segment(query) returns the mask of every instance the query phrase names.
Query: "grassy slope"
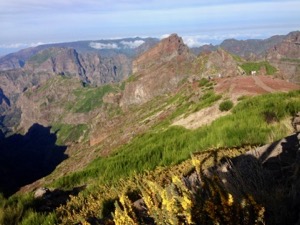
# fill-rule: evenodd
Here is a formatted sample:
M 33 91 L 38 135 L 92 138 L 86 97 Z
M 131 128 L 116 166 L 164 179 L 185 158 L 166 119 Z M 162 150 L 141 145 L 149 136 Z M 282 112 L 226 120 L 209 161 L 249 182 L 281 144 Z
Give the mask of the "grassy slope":
M 278 70 L 267 62 L 265 61 L 262 62 L 247 62 L 240 65 L 242 69 L 246 72 L 246 74 L 250 75 L 251 73 L 251 71 L 258 71 L 262 69 L 260 68 L 265 68 L 267 75 L 272 75 Z
M 192 131 L 179 127 L 169 127 L 171 121 L 176 117 L 183 114 L 193 112 L 210 105 L 220 98 L 211 91 L 210 84 L 200 81 L 200 85 L 205 90 L 198 103 L 192 103 L 188 101 L 180 94 L 169 99 L 168 105 L 176 105 L 176 110 L 166 118 L 147 132 L 134 138 L 131 142 L 126 145 L 120 147 L 115 154 L 106 158 L 99 158 L 94 161 L 85 169 L 64 177 L 56 181 L 55 186 L 67 188 L 93 181 L 95 185 L 87 191 L 93 193 L 99 193 L 103 188 L 105 184 L 114 184 L 118 186 L 121 178 L 125 178 L 134 174 L 149 170 L 152 170 L 158 166 L 168 166 L 176 164 L 189 158 L 191 153 L 202 151 L 209 148 L 222 147 L 241 146 L 247 144 L 262 144 L 276 140 L 286 135 L 289 131 L 283 122 L 285 118 L 300 110 L 300 92 L 282 93 L 266 95 L 243 99 L 239 104 L 232 109 L 232 114 L 218 119 L 210 125 L 202 127 Z M 27 208 L 32 207 L 26 203 L 25 211 L 18 215 L 25 218 L 15 218 L 16 220 L 31 221 L 31 224 L 39 224 L 38 222 L 34 222 L 46 217 L 55 220 L 53 213 L 48 216 L 35 213 L 36 212 L 28 213 Z M 77 133 L 72 128 L 64 127 L 58 124 L 54 129 L 60 129 L 61 134 L 65 137 L 69 137 L 74 140 L 72 137 L 77 137 Z M 84 198 L 78 202 L 79 207 L 86 207 L 85 204 L 93 204 Z M 0 213 L 0 221 L 2 221 L 8 211 L 2 210 Z M 96 95 L 102 95 L 103 91 L 99 91 Z M 80 125 L 79 130 L 85 130 Z M 76 204 L 71 201 L 69 205 Z
M 152 170 L 158 166 L 165 166 L 178 163 L 189 158 L 191 153 L 204 150 L 210 148 L 242 146 L 247 144 L 254 145 L 259 145 L 271 142 L 281 138 L 288 134 L 289 130 L 283 123 L 283 119 L 294 114 L 295 112 L 300 111 L 300 91 L 295 92 L 271 94 L 250 98 L 242 101 L 232 110 L 232 114 L 218 119 L 208 126 L 201 127 L 193 131 L 180 127 L 170 127 L 163 130 L 159 125 L 148 132 L 135 138 L 134 140 L 118 149 L 116 154 L 107 158 L 99 158 L 93 162 L 84 170 L 62 178 L 57 181 L 56 186 L 65 187 L 70 187 L 84 183 L 89 179 L 99 178 L 99 183 L 110 183 L 117 180 L 122 177 L 147 170 Z M 270 111 L 271 112 L 272 120 L 277 122 L 268 123 Z
M 206 149 L 213 149 L 223 147 L 227 147 L 251 145 L 259 145 L 277 140 L 285 136 L 290 132 L 290 128 L 286 126 L 286 118 L 288 118 L 296 112 L 300 110 L 300 90 L 288 93 L 282 93 L 270 94 L 242 99 L 232 110 L 232 114 L 218 119 L 210 125 L 199 128 L 193 131 L 178 127 L 171 127 L 163 130 L 161 126 L 155 127 L 148 132 L 135 138 L 132 142 L 119 148 L 117 153 L 107 158 L 99 158 L 93 162 L 84 170 L 63 178 L 58 181 L 55 185 L 69 187 L 75 184 L 89 183 L 90 178 L 96 183 L 87 190 L 88 195 L 84 194 L 79 197 L 72 199 L 67 206 L 59 209 L 58 212 L 64 221 L 74 222 L 82 219 L 82 215 L 91 214 L 97 212 L 103 215 L 110 215 L 105 213 L 108 209 L 113 210 L 112 202 L 120 193 L 123 186 L 132 186 L 131 181 L 119 181 L 125 178 L 134 176 L 161 166 L 178 170 L 178 167 L 174 166 L 180 162 L 191 165 L 189 160 L 191 153 L 201 152 Z M 160 179 L 164 180 L 165 174 L 159 170 L 153 175 L 138 179 L 138 180 L 145 179 L 158 182 Z M 68 213 L 70 209 L 74 209 L 73 221 Z M 270 121 L 270 112 L 274 112 L 271 115 L 272 119 Z M 231 149 L 230 151 L 224 154 L 230 155 Z M 112 201 L 107 205 L 105 201 Z

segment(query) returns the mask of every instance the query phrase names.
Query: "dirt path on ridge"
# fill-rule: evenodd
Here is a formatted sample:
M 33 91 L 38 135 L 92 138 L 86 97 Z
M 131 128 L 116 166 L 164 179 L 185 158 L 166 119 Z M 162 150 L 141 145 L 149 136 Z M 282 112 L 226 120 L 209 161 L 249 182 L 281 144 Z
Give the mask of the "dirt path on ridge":
M 277 90 L 275 90 L 272 88 L 268 86 L 261 80 L 259 76 L 252 76 L 252 78 L 255 82 L 255 84 L 259 87 L 263 89 L 267 92 L 268 92 L 272 93 L 276 91 Z

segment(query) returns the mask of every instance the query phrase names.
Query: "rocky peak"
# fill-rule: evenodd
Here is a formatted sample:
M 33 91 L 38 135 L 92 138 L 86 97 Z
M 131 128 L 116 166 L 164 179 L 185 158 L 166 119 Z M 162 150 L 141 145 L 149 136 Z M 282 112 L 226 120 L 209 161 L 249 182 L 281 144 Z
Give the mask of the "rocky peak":
M 133 61 L 133 73 L 134 79 L 126 84 L 124 92 L 120 102 L 121 106 L 125 107 L 132 104 L 140 104 L 146 102 L 154 97 L 174 90 L 180 81 L 191 73 L 193 73 L 192 64 L 193 60 L 196 58 L 194 54 L 190 53 L 189 48 L 184 44 L 182 39 L 176 33 L 164 39 L 156 45 Z
M 172 54 L 175 52 L 179 55 L 186 53 L 190 52 L 189 51 L 188 47 L 184 44 L 182 38 L 180 37 L 176 34 L 172 34 L 167 38 L 163 39 L 159 44 L 158 47 L 162 48 L 161 49 L 163 54 Z
M 154 63 L 161 62 L 166 62 L 171 60 L 176 57 L 183 59 L 187 57 L 187 55 L 190 59 L 191 55 L 189 49 L 184 43 L 181 37 L 180 38 L 177 34 L 173 34 L 168 37 L 164 39 L 163 39 L 156 45 L 151 49 L 138 57 L 138 58 L 133 61 L 133 73 L 135 73 L 141 70 Z

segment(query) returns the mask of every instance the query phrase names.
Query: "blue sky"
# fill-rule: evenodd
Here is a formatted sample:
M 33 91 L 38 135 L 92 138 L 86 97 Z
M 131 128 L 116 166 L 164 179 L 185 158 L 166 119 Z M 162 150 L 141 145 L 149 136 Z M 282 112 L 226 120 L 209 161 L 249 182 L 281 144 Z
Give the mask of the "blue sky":
M 246 0 L 242 1 L 232 0 L 116 0 L 53 0 L 49 1 L 35 0 L 0 0 L 0 49 L 10 51 L 43 43 L 63 42 L 81 40 L 97 40 L 102 39 L 139 36 L 144 37 L 163 37 L 168 34 L 175 33 L 179 34 L 189 46 L 197 46 L 207 43 L 217 43 L 227 38 L 245 39 L 252 38 L 265 38 L 277 34 L 286 34 L 291 31 L 300 30 L 300 0 Z

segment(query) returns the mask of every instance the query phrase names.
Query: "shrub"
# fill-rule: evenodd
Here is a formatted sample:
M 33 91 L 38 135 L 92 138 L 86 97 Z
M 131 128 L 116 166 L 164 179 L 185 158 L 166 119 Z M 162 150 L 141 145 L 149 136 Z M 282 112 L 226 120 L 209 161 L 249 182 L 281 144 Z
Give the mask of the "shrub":
M 225 100 L 227 101 L 223 101 L 219 106 L 219 110 L 222 111 L 229 111 L 233 106 L 234 105 L 232 101 L 230 100 Z
M 209 82 L 209 80 L 205 78 L 202 78 L 199 82 L 199 86 L 202 87 L 208 84 Z
M 243 193 L 242 198 L 238 199 L 225 188 L 221 180 L 216 177 L 211 178 L 207 177 L 203 174 L 196 174 L 194 183 L 184 178 L 184 182 L 178 177 L 173 177 L 171 185 L 164 187 L 152 181 L 142 181 L 140 185 L 140 190 L 143 201 L 146 207 L 144 213 L 135 212 L 133 204 L 127 196 L 121 195 L 119 202 L 116 202 L 116 209 L 114 215 L 114 220 L 115 224 L 137 224 L 205 224 L 211 225 L 216 224 L 227 224 L 225 225 L 242 224 L 246 225 L 255 224 L 264 224 L 264 215 L 265 209 L 262 205 L 258 204 L 250 194 Z

